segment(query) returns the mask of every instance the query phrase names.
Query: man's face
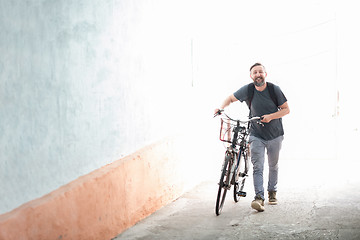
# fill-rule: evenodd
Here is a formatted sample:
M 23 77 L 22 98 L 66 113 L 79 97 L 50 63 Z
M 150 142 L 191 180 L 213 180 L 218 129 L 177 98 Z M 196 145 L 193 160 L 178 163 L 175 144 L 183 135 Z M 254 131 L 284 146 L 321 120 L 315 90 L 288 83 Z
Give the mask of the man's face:
M 264 85 L 265 83 L 265 78 L 267 75 L 263 66 L 254 66 L 251 71 L 250 76 L 253 80 L 255 85 L 256 86 L 260 87 Z

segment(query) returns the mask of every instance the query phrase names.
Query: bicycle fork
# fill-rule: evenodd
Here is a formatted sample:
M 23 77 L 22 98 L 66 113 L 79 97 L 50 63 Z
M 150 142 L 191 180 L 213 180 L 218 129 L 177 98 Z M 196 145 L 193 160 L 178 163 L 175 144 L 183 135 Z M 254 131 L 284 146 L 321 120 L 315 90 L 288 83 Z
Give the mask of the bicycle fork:
M 223 183 L 223 187 L 228 190 L 232 189 L 230 188 L 232 187 L 230 186 L 235 184 L 235 181 L 234 181 L 237 168 L 236 159 L 237 154 L 231 149 L 228 149 L 226 153 L 226 155 L 230 156 L 230 158 L 228 162 L 227 163 L 226 177 L 224 182 Z M 224 163 L 225 165 L 225 162 Z

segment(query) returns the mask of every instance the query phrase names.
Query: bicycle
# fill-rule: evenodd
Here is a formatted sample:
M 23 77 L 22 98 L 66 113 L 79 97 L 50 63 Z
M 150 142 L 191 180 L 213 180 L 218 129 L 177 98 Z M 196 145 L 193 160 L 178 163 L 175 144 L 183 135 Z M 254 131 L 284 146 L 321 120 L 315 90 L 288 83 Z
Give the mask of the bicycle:
M 226 115 L 226 119 L 221 118 L 220 136 L 220 140 L 230 144 L 226 150 L 220 178 L 215 210 L 217 217 L 221 213 L 226 196 L 227 191 L 231 189 L 231 185 L 234 185 L 233 197 L 235 202 L 237 203 L 241 197 L 246 197 L 246 192 L 243 191 L 249 168 L 249 158 L 250 154 L 249 147 L 249 133 L 250 123 L 253 121 L 257 121 L 257 123 L 263 125 L 260 121 L 262 117 L 253 117 L 246 120 L 234 120 L 224 113 L 224 110 L 220 110 L 213 116 L 215 117 L 222 114 Z

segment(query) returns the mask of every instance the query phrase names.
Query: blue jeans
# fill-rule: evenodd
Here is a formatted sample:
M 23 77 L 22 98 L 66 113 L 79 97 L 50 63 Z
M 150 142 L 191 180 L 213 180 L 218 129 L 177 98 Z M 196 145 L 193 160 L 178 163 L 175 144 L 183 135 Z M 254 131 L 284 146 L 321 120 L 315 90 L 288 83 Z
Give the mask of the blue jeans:
M 277 191 L 278 175 L 278 166 L 279 154 L 284 137 L 282 136 L 276 138 L 268 141 L 252 136 L 251 135 L 249 139 L 250 143 L 251 161 L 253 165 L 253 177 L 255 192 L 256 196 L 260 197 L 265 201 L 264 195 L 263 178 L 265 155 L 265 148 L 267 151 L 269 170 L 268 186 L 267 191 Z

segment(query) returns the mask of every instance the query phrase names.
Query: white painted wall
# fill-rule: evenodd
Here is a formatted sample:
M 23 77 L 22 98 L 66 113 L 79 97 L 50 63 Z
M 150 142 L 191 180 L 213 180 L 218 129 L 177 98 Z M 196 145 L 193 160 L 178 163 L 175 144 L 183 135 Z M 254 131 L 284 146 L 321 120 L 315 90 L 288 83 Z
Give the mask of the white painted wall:
M 169 117 L 175 118 L 182 108 L 183 98 L 191 88 L 190 68 L 190 39 L 181 25 L 175 25 L 179 15 L 174 7 L 164 1 L 158 3 L 146 1 L 50 1 L 38 0 L 24 1 L 1 1 L 0 8 L 1 49 L 0 72 L 1 85 L 0 90 L 0 213 L 4 213 L 28 201 L 41 196 L 79 177 L 116 160 L 136 150 L 179 130 L 170 127 Z M 175 119 L 174 126 L 180 123 Z

